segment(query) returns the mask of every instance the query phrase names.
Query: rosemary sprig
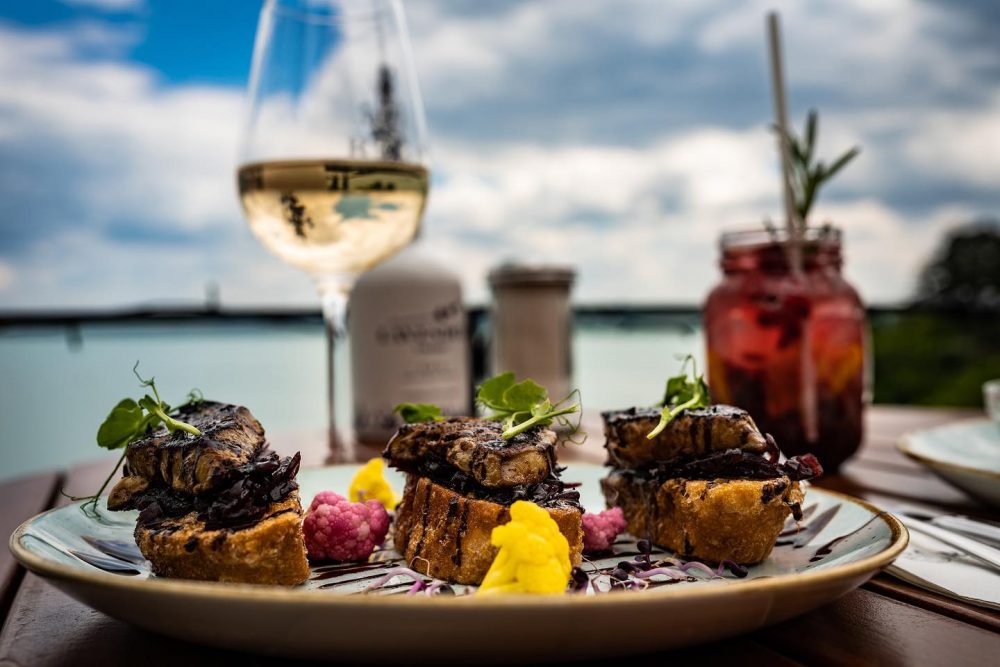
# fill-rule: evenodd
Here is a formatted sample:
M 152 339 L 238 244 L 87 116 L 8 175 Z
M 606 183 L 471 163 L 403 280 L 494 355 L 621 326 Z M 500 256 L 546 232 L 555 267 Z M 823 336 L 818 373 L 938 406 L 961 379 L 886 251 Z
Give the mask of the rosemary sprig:
M 852 147 L 829 165 L 825 164 L 823 160 L 814 161 L 818 126 L 818 112 L 813 108 L 808 114 L 802 139 L 790 130 L 787 137 L 792 165 L 791 179 L 796 208 L 803 231 L 807 224 L 807 218 L 822 186 L 829 182 L 831 178 L 860 153 L 860 147 L 856 146 Z

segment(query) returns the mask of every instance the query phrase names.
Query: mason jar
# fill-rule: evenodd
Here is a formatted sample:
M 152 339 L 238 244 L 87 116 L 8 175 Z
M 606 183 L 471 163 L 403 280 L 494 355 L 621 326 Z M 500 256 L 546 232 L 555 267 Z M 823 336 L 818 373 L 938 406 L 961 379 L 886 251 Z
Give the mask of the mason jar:
M 858 450 L 863 436 L 863 407 L 866 400 L 866 346 L 868 331 L 865 310 L 856 290 L 842 277 L 841 231 L 830 226 L 807 230 L 801 242 L 801 271 L 792 271 L 789 259 L 789 243 L 786 231 L 767 230 L 726 233 L 720 238 L 722 281 L 712 290 L 705 305 L 704 316 L 710 390 L 713 401 L 737 406 L 747 410 L 764 433 L 771 433 L 786 456 L 813 452 L 830 473 Z

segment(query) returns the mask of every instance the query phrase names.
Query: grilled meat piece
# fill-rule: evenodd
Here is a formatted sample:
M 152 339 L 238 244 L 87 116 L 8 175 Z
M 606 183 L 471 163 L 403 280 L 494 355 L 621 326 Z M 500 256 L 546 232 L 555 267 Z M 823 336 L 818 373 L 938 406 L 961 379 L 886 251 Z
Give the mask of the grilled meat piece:
M 504 428 L 500 422 L 470 418 L 452 418 L 438 422 L 426 422 L 403 425 L 388 444 L 383 455 L 393 467 L 408 472 L 419 472 L 422 465 L 428 460 L 443 461 L 470 477 L 481 486 L 493 488 L 535 484 L 545 480 L 553 468 L 556 434 L 548 428 L 535 428 L 506 441 L 500 439 Z
M 218 484 L 225 481 L 227 471 L 254 461 L 264 444 L 264 429 L 246 407 L 206 401 L 177 413 L 177 418 L 193 425 L 201 431 L 200 437 L 179 430 L 172 434 L 162 425 L 150 434 L 128 445 L 126 455 L 126 476 L 113 489 L 109 498 L 109 510 L 126 509 L 135 494 L 143 491 L 148 486 L 165 486 L 177 492 L 199 495 L 210 491 Z
M 683 456 L 700 456 L 714 451 L 734 448 L 757 453 L 767 452 L 767 442 L 747 412 L 739 408 L 726 405 L 715 405 L 704 408 L 685 410 L 668 423 L 665 429 L 652 440 L 646 437 L 660 421 L 660 408 L 636 408 L 601 413 L 605 424 L 606 447 L 611 465 L 624 468 L 640 467 L 658 461 L 664 461 Z

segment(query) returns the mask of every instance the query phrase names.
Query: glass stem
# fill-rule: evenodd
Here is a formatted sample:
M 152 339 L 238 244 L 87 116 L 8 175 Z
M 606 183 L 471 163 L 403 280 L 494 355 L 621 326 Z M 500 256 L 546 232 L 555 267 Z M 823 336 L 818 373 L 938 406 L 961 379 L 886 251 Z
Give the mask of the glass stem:
M 336 275 L 320 277 L 317 281 L 322 304 L 322 311 L 324 320 L 327 357 L 327 398 L 329 462 L 345 462 L 350 458 L 346 440 L 338 430 L 336 424 L 336 364 L 335 357 L 338 341 L 344 341 L 346 333 L 346 317 L 349 293 L 354 281 L 354 276 Z

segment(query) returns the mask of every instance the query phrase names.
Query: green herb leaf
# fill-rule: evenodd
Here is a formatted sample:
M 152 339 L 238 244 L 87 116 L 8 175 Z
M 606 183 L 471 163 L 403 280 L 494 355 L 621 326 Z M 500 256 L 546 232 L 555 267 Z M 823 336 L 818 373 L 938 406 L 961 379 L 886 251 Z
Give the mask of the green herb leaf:
M 395 406 L 394 411 L 398 413 L 403 418 L 404 422 L 409 424 L 414 423 L 430 421 L 441 421 L 444 419 L 441 408 L 435 404 L 413 403 L 402 403 Z
M 111 450 L 118 449 L 126 445 L 135 438 L 144 421 L 142 408 L 133 399 L 122 399 L 111 411 L 99 428 L 97 435 L 97 443 L 100 447 Z
M 818 133 L 818 113 L 814 110 L 810 110 L 806 122 L 803 139 L 801 141 L 790 129 L 787 136 L 792 164 L 792 172 L 790 176 L 795 200 L 795 207 L 803 227 L 807 226 L 807 218 L 822 186 L 861 152 L 859 146 L 850 149 L 828 167 L 819 159 L 814 164 L 816 142 Z
M 126 398 L 115 405 L 98 429 L 96 438 L 98 446 L 111 450 L 124 448 L 133 441 L 143 436 L 151 429 L 163 424 L 172 433 L 179 430 L 198 436 L 201 432 L 192 425 L 170 416 L 171 407 L 160 398 L 153 377 L 147 380 L 138 375 L 138 360 L 132 370 L 141 385 L 152 389 L 153 395 L 147 394 L 137 400 Z M 88 500 L 83 506 L 85 512 L 87 507 L 96 508 L 97 501 L 121 464 L 125 457 L 124 453 L 97 493 L 91 496 L 80 497 L 66 496 L 73 500 Z M 200 403 L 203 399 L 200 393 L 194 390 L 189 394 L 189 401 L 177 409 Z
M 477 395 L 477 401 L 485 406 L 498 408 L 504 406 L 504 393 L 513 386 L 515 382 L 515 377 L 513 372 L 506 372 L 484 381 L 479 388 Z
M 576 391 L 554 405 L 548 398 L 547 390 L 529 378 L 517 384 L 513 373 L 507 372 L 485 381 L 480 387 L 477 393 L 477 403 L 493 411 L 485 418 L 503 421 L 504 429 L 501 438 L 507 440 L 533 427 L 549 425 L 557 420 L 569 426 L 573 426 L 564 416 L 580 411 L 579 402 L 566 405 L 574 395 L 579 395 Z
M 661 419 L 655 428 L 646 437 L 651 439 L 659 435 L 674 418 L 684 410 L 703 407 L 710 405 L 710 398 L 707 384 L 702 376 L 697 374 L 696 364 L 692 355 L 687 355 L 682 362 L 681 375 L 668 378 L 664 398 L 662 404 Z M 691 367 L 690 380 L 686 369 L 689 363 Z
M 547 402 L 547 390 L 531 379 L 527 379 L 508 388 L 503 395 L 503 402 L 508 408 L 531 412 L 535 405 L 543 402 Z

